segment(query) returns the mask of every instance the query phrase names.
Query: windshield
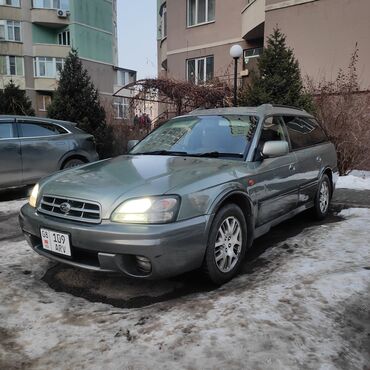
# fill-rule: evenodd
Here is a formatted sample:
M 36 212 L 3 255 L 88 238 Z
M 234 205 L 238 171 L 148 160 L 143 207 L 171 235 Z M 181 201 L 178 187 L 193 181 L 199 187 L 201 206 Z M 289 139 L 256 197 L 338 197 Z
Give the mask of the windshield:
M 226 116 L 193 116 L 181 117 L 173 119 L 164 124 L 141 141 L 129 154 L 139 154 L 170 155 L 224 157 L 243 158 L 247 153 L 258 122 L 258 117 L 254 116 L 238 115 L 230 115 Z

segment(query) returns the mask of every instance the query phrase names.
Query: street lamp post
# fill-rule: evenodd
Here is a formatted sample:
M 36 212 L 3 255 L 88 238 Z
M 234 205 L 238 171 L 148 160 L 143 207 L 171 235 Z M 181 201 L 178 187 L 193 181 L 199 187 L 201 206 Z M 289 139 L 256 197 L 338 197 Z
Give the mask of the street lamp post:
M 237 91 L 237 87 L 238 67 L 238 59 L 242 56 L 243 52 L 243 50 L 241 46 L 237 44 L 235 45 L 233 45 L 230 49 L 230 55 L 234 60 L 234 104 L 235 108 L 238 104 Z

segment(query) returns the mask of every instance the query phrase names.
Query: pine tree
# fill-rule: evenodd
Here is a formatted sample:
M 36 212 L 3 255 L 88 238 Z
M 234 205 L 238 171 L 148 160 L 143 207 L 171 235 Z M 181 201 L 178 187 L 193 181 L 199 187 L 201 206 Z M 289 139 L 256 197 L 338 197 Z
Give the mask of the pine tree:
M 251 84 L 245 90 L 241 92 L 240 101 L 241 105 L 250 106 L 256 106 L 267 103 L 288 105 L 302 108 L 308 111 L 313 111 L 313 101 L 310 95 L 305 92 L 302 80 L 298 61 L 295 59 L 293 50 L 286 45 L 286 36 L 276 27 L 273 32 L 267 39 L 267 45 L 258 61 L 258 73 L 253 73 L 251 77 Z
M 35 114 L 31 101 L 24 90 L 21 90 L 11 79 L 10 82 L 4 86 L 4 90 L 0 90 L 0 114 L 23 115 L 30 116 L 34 116 Z
M 97 144 L 97 150 L 101 158 L 107 157 L 111 155 L 112 131 L 111 127 L 107 126 L 105 110 L 100 104 L 98 92 L 90 78 L 88 71 L 84 68 L 76 50 L 72 50 L 69 54 L 65 61 L 63 70 L 60 71 L 60 77 L 58 87 L 55 92 L 52 102 L 48 107 L 48 117 L 56 119 L 65 120 L 77 123 L 78 127 L 94 136 Z

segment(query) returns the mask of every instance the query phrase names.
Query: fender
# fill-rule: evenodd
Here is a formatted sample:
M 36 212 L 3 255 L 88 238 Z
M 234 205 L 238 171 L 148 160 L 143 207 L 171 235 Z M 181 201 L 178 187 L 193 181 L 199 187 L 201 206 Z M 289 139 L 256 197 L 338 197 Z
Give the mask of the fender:
M 58 167 L 60 170 L 62 165 L 69 157 L 78 156 L 83 157 L 88 163 L 90 155 L 86 152 L 82 150 L 71 150 L 66 153 L 64 153 L 62 157 L 59 159 L 58 163 Z
M 244 197 L 250 208 L 247 210 L 243 207 L 241 207 L 243 212 L 247 215 L 246 219 L 248 231 L 248 247 L 252 245 L 254 238 L 255 219 L 254 218 L 254 206 L 252 201 L 247 191 L 241 187 L 240 183 L 233 183 L 226 189 L 225 189 L 219 194 L 210 207 L 208 212 L 207 212 L 210 216 L 207 223 L 206 227 L 206 231 L 207 235 L 208 235 L 216 213 L 224 203 L 228 199 L 235 195 Z

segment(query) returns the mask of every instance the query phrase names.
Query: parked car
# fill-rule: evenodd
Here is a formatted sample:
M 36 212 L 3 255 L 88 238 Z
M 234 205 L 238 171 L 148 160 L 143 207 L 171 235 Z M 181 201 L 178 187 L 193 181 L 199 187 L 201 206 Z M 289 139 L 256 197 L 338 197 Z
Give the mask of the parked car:
M 27 185 L 36 183 L 39 179 L 58 170 L 72 167 L 97 160 L 98 156 L 95 149 L 94 138 L 90 135 L 79 129 L 73 123 L 34 117 L 16 116 L 6 116 L 0 115 L 0 189 Z
M 147 279 L 162 278 L 201 268 L 214 283 L 221 284 L 235 276 L 239 271 L 244 254 L 256 238 L 268 232 L 270 228 L 306 209 L 312 208 L 317 217 L 321 219 L 327 215 L 330 201 L 338 174 L 336 152 L 315 119 L 305 111 L 281 106 L 264 105 L 257 108 L 231 108 L 195 111 L 190 114 L 172 119 L 146 137 L 126 155 L 58 173 L 42 181 L 34 188 L 29 203 L 21 209 L 20 224 L 26 238 L 33 249 L 45 257 L 75 266 L 98 271 L 119 271 L 131 277 Z

